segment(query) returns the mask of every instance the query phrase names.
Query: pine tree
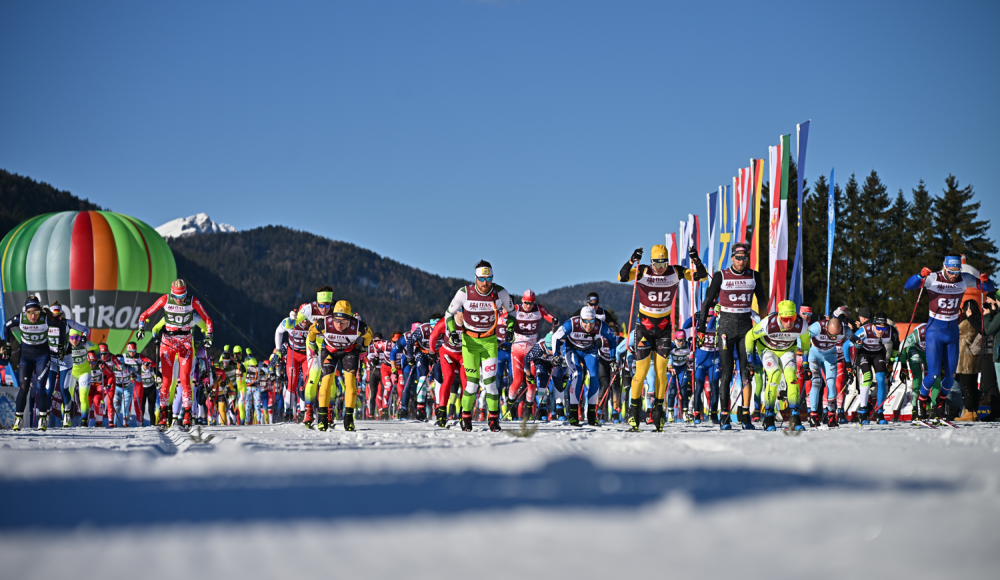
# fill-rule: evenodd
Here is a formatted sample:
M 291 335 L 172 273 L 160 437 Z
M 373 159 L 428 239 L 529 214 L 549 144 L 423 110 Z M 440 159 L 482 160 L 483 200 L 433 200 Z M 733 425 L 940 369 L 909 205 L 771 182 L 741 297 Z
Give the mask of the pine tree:
M 854 242 L 860 260 L 866 264 L 864 275 L 859 272 L 855 293 L 851 295 L 862 306 L 869 305 L 876 311 L 883 308 L 885 279 L 891 272 L 891 255 L 893 251 L 894 235 L 887 231 L 887 211 L 891 205 L 886 186 L 881 181 L 873 169 L 866 179 L 860 194 L 858 210 L 859 215 L 857 236 Z
M 933 242 L 937 255 L 932 264 L 939 264 L 945 255 L 965 255 L 968 263 L 977 269 L 991 273 L 996 271 L 997 261 L 995 257 L 998 249 L 994 241 L 986 236 L 991 222 L 978 219 L 979 202 L 971 202 L 975 192 L 970 184 L 960 189 L 958 179 L 950 174 L 946 179 L 946 187 L 943 191 L 943 196 L 936 198 L 934 205 L 933 222 Z
M 888 238 L 888 244 L 884 255 L 887 261 L 885 268 L 887 274 L 883 276 L 884 285 L 881 306 L 891 320 L 908 322 L 910 314 L 906 303 L 910 299 L 904 287 L 905 282 L 910 276 L 907 272 L 908 266 L 914 262 L 916 255 L 916 248 L 910 244 L 891 243 L 898 240 L 907 234 L 911 221 L 911 205 L 906 199 L 903 192 L 900 188 L 893 203 L 887 212 L 885 234 L 880 238 Z
M 906 266 L 906 274 L 915 274 L 924 266 L 932 266 L 942 259 L 936 255 L 934 239 L 934 227 L 935 199 L 927 189 L 924 181 L 920 180 L 917 187 L 912 190 L 912 204 L 910 210 L 910 218 L 907 231 L 912 241 L 915 253 L 914 262 Z
M 838 228 L 834 247 L 835 261 L 831 283 L 831 304 L 848 305 L 855 309 L 860 307 L 858 291 L 860 279 L 868 276 L 868 263 L 864 260 L 865 232 L 862 222 L 862 209 L 860 205 L 861 190 L 854 174 L 852 174 L 845 185 L 844 192 L 844 204 L 837 220 Z
M 817 315 L 825 311 L 827 270 L 828 226 L 828 204 L 829 186 L 824 175 L 821 175 L 809 193 L 804 199 L 803 216 L 803 261 L 810 266 L 804 269 L 804 303 L 812 306 Z

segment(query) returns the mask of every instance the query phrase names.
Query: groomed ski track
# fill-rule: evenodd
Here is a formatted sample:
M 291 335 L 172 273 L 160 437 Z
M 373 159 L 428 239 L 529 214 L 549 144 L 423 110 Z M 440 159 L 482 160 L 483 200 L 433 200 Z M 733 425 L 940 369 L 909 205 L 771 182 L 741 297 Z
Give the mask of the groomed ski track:
M 356 433 L 310 431 L 299 425 L 207 427 L 210 443 L 197 443 L 177 429 L 58 429 L 0 433 L 0 490 L 5 508 L 0 531 L 0 555 L 8 578 L 99 577 L 104 579 L 196 575 L 217 578 L 282 578 L 297 575 L 349 578 L 402 576 L 416 578 L 467 577 L 660 575 L 664 577 L 727 576 L 780 578 L 907 577 L 992 577 L 1000 562 L 995 530 L 1000 517 L 1000 423 L 932 429 L 902 423 L 808 431 L 797 438 L 759 431 L 720 432 L 716 426 L 668 425 L 663 433 L 626 433 L 621 425 L 576 428 L 542 422 L 532 438 L 489 433 L 480 422 L 473 433 L 437 429 L 429 423 L 359 421 Z M 521 424 L 504 422 L 504 428 L 517 431 Z

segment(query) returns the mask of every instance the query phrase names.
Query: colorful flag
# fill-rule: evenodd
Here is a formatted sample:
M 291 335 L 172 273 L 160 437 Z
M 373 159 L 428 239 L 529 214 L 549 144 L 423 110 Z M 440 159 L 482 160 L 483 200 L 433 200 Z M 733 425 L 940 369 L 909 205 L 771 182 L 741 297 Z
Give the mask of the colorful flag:
M 755 270 L 759 270 L 760 237 L 759 232 L 762 226 L 761 217 L 762 191 L 764 159 L 751 159 L 751 191 L 753 191 L 753 199 L 751 205 L 751 223 L 748 229 L 748 234 L 751 244 L 750 267 Z M 752 304 L 752 308 L 759 313 L 761 309 L 754 296 Z
M 666 234 L 666 246 L 670 265 L 671 264 L 678 264 L 677 258 L 676 237 L 674 233 Z M 671 313 L 671 322 L 674 328 L 676 328 L 676 318 L 675 313 L 676 309 L 672 304 Z M 674 299 L 674 304 L 676 304 L 677 298 L 676 293 Z
M 829 184 L 828 207 L 828 261 L 827 284 L 825 314 L 830 315 L 830 281 L 832 261 L 832 257 L 834 245 L 835 227 L 834 227 L 836 215 L 835 204 L 835 195 L 834 168 L 831 168 L 831 172 Z
M 716 200 L 718 196 L 718 192 L 706 193 L 708 208 L 708 237 L 707 256 L 706 263 L 709 273 L 716 272 L 716 262 L 715 258 L 716 254 L 716 234 L 718 229 L 717 222 L 717 204 Z
M 718 208 L 720 233 L 719 238 L 719 271 L 730 266 L 730 258 L 729 254 L 732 234 L 732 225 L 731 220 L 732 210 L 730 202 L 731 192 L 729 186 L 719 186 Z
M 775 312 L 779 302 L 785 299 L 787 288 L 787 166 L 790 135 L 780 137 L 781 141 L 780 145 L 769 148 L 770 164 L 771 203 L 769 241 L 770 285 L 768 312 Z
M 797 241 L 790 283 L 789 299 L 800 305 L 803 303 L 804 297 L 802 244 L 802 211 L 805 182 L 805 169 L 806 153 L 810 121 L 797 125 L 797 169 L 798 173 L 797 194 Z

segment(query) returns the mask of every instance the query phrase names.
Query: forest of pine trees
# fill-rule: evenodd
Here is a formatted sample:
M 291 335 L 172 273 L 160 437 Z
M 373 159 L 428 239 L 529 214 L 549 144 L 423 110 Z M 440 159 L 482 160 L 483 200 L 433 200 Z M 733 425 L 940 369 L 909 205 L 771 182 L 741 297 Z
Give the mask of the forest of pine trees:
M 892 320 L 908 322 L 913 311 L 916 294 L 903 289 L 905 281 L 923 267 L 939 270 L 946 255 L 965 255 L 969 264 L 983 272 L 996 273 L 998 247 L 988 235 L 990 222 L 978 218 L 980 204 L 974 201 L 974 191 L 971 185 L 962 186 L 956 177 L 948 175 L 940 195 L 934 195 L 921 180 L 908 200 L 902 189 L 892 196 L 874 170 L 860 182 L 853 173 L 844 185 L 836 184 L 834 190 L 836 216 L 834 249 L 830 280 L 831 310 L 845 304 L 855 310 L 863 306 L 885 311 Z M 826 300 L 829 184 L 826 176 L 820 176 L 804 194 L 802 219 L 804 303 L 812 306 L 815 312 L 823 312 Z M 788 203 L 789 217 L 797 213 L 797 169 L 793 163 L 790 169 Z M 769 284 L 767 268 L 768 229 L 758 228 L 764 284 Z M 789 219 L 788 269 L 791 274 L 798 234 L 795 219 Z M 916 316 L 916 321 L 927 321 L 926 293 Z M 762 208 L 768 207 L 769 186 L 763 188 Z

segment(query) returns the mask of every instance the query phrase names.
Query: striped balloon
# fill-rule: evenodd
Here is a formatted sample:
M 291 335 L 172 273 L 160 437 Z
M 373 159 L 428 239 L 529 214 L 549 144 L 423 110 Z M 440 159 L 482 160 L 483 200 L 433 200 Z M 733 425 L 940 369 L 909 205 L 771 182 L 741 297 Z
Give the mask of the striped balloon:
M 79 321 L 92 329 L 91 342 L 106 341 L 112 352 L 121 353 L 137 328 L 139 315 L 161 295 L 167 292 L 176 275 L 176 266 L 172 252 L 164 239 L 147 224 L 133 217 L 106 211 L 70 211 L 40 215 L 21 223 L 4 237 L 0 245 L 4 305 L 8 316 L 21 311 L 27 295 L 36 294 L 44 306 L 59 301 L 68 317 Z M 141 349 L 149 339 L 148 335 L 139 345 Z

